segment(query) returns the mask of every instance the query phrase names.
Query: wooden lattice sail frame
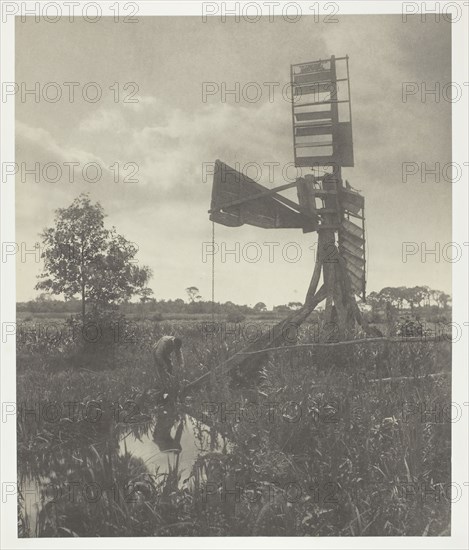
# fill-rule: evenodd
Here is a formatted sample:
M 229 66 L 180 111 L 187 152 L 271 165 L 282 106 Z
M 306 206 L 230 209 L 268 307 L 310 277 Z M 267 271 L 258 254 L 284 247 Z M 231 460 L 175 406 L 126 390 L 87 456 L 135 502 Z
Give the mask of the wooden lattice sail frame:
M 355 298 L 360 297 L 364 302 L 366 294 L 366 255 L 364 197 L 342 179 L 342 166 L 354 166 L 348 57 L 332 58 L 291 66 L 293 134 L 295 164 L 300 167 L 324 167 L 324 175 L 309 174 L 274 189 L 268 189 L 218 160 L 215 164 L 210 215 L 211 221 L 232 227 L 248 224 L 264 228 L 300 228 L 305 232 L 318 232 L 318 243 L 314 269 L 303 306 L 290 315 L 223 364 L 228 369 L 250 362 L 249 353 L 269 347 L 282 345 L 287 337 L 291 338 L 291 326 L 299 327 L 319 304 L 325 300 L 325 322 L 335 323 L 338 340 L 351 339 L 358 324 L 368 331 Z M 284 197 L 280 192 L 293 187 L 297 188 L 298 204 Z M 343 77 L 337 78 L 337 64 L 344 61 L 346 70 Z M 339 111 L 341 103 L 348 107 L 348 117 L 343 118 Z M 340 89 L 340 83 L 344 83 L 345 97 Z M 302 101 L 296 101 L 300 94 Z

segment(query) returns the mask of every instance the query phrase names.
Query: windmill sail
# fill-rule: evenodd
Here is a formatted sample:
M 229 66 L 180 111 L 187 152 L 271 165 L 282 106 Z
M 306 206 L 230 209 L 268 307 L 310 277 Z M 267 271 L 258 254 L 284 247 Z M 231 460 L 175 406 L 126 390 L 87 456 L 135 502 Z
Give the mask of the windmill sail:
M 360 295 L 365 301 L 366 291 L 366 262 L 365 245 L 364 222 L 364 200 L 363 196 L 356 192 L 348 189 L 341 189 L 341 205 L 345 216 L 356 215 L 362 222 L 359 226 L 346 218 L 343 218 L 339 232 L 339 248 L 341 256 L 344 260 L 347 273 L 351 284 L 352 290 L 355 294 Z
M 348 62 L 348 57 L 336 58 L 334 56 L 329 59 L 291 65 L 292 106 L 295 166 L 308 167 L 329 165 L 354 166 Z M 337 70 L 344 74 L 344 78 L 337 78 Z
M 245 175 L 222 162 L 217 160 L 215 164 L 215 170 L 213 182 L 210 215 L 210 220 L 226 226 L 236 227 L 246 224 L 264 228 L 301 228 L 305 231 L 313 231 L 316 227 L 314 218 L 301 213 L 297 204 L 259 184 Z

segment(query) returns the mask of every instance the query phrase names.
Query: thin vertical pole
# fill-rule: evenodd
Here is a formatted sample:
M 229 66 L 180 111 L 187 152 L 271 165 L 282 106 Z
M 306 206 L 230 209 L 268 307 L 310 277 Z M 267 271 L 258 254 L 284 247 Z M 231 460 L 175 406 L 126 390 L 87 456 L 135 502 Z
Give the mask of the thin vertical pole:
M 214 339 L 217 331 L 215 331 L 215 223 L 216 222 L 212 221 L 212 254 L 211 277 L 211 321 L 212 325 L 211 336 L 211 361 L 210 370 L 213 371 L 216 365 L 217 360 L 215 357 L 215 343 Z M 213 378 L 211 382 L 214 382 Z
M 364 262 L 363 269 L 363 279 L 362 298 L 363 302 L 366 302 L 366 271 L 367 267 L 366 256 L 366 245 L 365 222 L 365 198 L 363 197 L 362 220 L 362 228 L 364 244 L 363 245 L 363 252 L 364 250 L 363 258 Z
M 212 322 L 214 325 L 215 315 L 215 223 L 216 222 L 212 221 L 212 255 L 211 278 L 211 299 L 212 303 L 211 312 Z

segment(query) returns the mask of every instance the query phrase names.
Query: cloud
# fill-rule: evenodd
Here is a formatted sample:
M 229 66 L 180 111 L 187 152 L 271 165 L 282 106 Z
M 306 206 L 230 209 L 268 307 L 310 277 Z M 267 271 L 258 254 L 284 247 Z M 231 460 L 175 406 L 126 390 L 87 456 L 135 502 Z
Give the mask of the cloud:
M 61 143 L 46 129 L 32 126 L 19 120 L 16 120 L 16 138 L 17 146 L 21 152 L 24 149 L 33 148 L 34 152 L 33 157 L 35 161 L 54 162 L 78 162 L 82 165 L 91 162 L 96 162 L 102 166 L 106 166 L 102 158 L 84 148 L 71 146 Z
M 87 133 L 93 133 L 103 131 L 118 133 L 122 132 L 124 128 L 122 118 L 118 112 L 107 109 L 100 109 L 91 116 L 84 119 L 80 122 L 79 131 Z
M 285 183 L 281 168 L 293 161 L 290 103 L 277 93 L 272 104 L 265 93 L 260 103 L 234 102 L 232 95 L 225 104 L 218 95 L 203 104 L 200 91 L 203 82 L 225 83 L 231 89 L 235 82 L 271 82 L 288 77 L 289 64 L 334 54 L 350 56 L 355 167 L 343 170 L 346 178 L 366 196 L 369 255 L 369 290 L 378 290 L 384 286 L 423 284 L 450 290 L 451 265 L 401 260 L 401 241 L 446 242 L 451 239 L 451 185 L 420 184 L 419 176 L 404 186 L 401 180 L 402 161 L 446 162 L 451 156 L 450 104 L 422 102 L 417 94 L 402 103 L 402 81 L 445 82 L 450 76 L 450 35 L 448 25 L 420 24 L 417 18 L 403 25 L 400 16 L 343 16 L 337 24 L 317 25 L 304 19 L 297 25 L 264 23 L 257 25 L 201 23 L 195 18 L 149 18 L 137 33 L 127 36 L 105 33 L 100 25 L 93 26 L 93 46 L 98 51 L 94 62 L 81 50 L 71 59 L 57 54 L 56 44 L 36 33 L 21 36 L 18 48 L 18 77 L 26 81 L 41 80 L 45 67 L 39 60 L 53 58 L 50 69 L 66 80 L 80 79 L 84 82 L 100 78 L 110 83 L 122 77 L 140 83 L 139 103 L 114 103 L 112 98 L 96 104 L 20 104 L 17 110 L 17 162 L 97 162 L 105 168 L 102 181 L 94 185 L 83 182 L 17 186 L 17 231 L 20 239 L 35 241 L 38 230 L 50 223 L 55 208 L 68 205 L 79 192 L 90 191 L 93 200 L 100 200 L 109 216 L 109 223 L 140 246 L 139 260 L 150 265 L 155 273 L 155 293 L 162 297 L 183 295 L 185 287 L 195 283 L 207 297 L 209 290 L 210 264 L 200 264 L 201 242 L 210 238 L 211 228 L 207 213 L 211 192 L 211 178 L 203 178 L 203 164 L 220 159 L 243 170 L 249 162 L 263 167 L 259 182 L 271 187 Z M 217 264 L 217 300 L 285 302 L 301 298 L 310 277 L 313 255 L 308 247 L 316 237 L 292 230 L 267 231 L 247 226 L 235 229 L 216 226 L 216 236 L 232 249 L 235 242 L 298 241 L 305 251 L 304 264 L 222 263 Z M 35 282 L 30 268 L 21 265 L 24 291 L 28 297 Z M 131 162 L 138 164 L 137 182 L 125 182 L 122 177 L 130 174 L 123 166 Z M 266 162 L 280 163 L 271 182 Z M 120 164 L 120 181 L 116 184 L 110 166 Z M 68 45 L 70 27 L 57 32 Z M 191 38 L 174 47 L 177 34 Z M 264 281 L 275 278 L 281 282 L 266 285 Z M 68 70 L 79 75 L 68 78 Z M 39 41 L 41 48 L 30 49 Z M 149 49 L 157 55 L 148 56 Z
M 83 163 L 94 161 L 108 167 L 117 161 L 121 163 L 134 162 L 138 165 L 138 185 L 148 186 L 169 199 L 187 200 L 187 193 L 195 199 L 200 195 L 203 173 L 203 164 L 212 162 L 218 157 L 230 163 L 267 162 L 283 158 L 277 152 L 290 149 L 290 105 L 284 101 L 275 103 L 262 103 L 255 106 L 223 103 L 202 105 L 196 112 L 166 105 L 162 100 L 146 96 L 143 103 L 144 108 L 135 109 L 124 104 L 99 107 L 90 115 L 82 120 L 78 128 L 70 128 L 68 142 L 75 145 L 59 144 L 49 131 L 18 122 L 17 135 L 19 143 L 30 142 L 52 159 L 63 160 L 78 160 Z M 100 150 L 100 158 L 95 155 L 94 150 Z

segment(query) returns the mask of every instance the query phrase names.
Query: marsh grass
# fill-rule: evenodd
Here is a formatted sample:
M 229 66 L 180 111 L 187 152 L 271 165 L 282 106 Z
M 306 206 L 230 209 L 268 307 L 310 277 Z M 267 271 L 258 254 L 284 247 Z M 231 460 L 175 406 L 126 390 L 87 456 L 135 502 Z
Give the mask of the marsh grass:
M 115 342 L 113 336 L 95 344 L 67 336 L 52 341 L 31 334 L 18 340 L 18 458 L 20 486 L 26 476 L 65 484 L 78 480 L 98 484 L 102 496 L 94 502 L 84 497 L 41 500 L 35 530 L 31 529 L 21 494 L 19 500 L 18 536 L 173 536 L 272 535 L 315 536 L 450 535 L 451 423 L 449 416 L 451 353 L 450 342 L 400 342 L 394 345 L 375 343 L 343 347 L 286 349 L 271 353 L 256 365 L 255 376 L 247 372 L 243 381 L 213 374 L 205 386 L 187 395 L 177 407 L 200 420 L 200 428 L 215 437 L 221 433 L 230 441 L 226 449 L 199 453 L 188 478 L 182 479 L 177 469 L 164 473 L 148 470 L 147 465 L 127 452 L 118 452 L 120 438 L 130 430 L 139 437 L 148 431 L 151 420 L 162 406 L 156 399 L 150 345 L 165 333 L 183 337 L 186 366 L 179 379 L 192 380 L 208 372 L 246 344 L 242 331 L 232 330 L 220 336 L 207 334 L 202 321 L 158 322 L 147 320 L 132 325 L 134 334 Z M 100 422 L 90 423 L 83 414 L 71 415 L 62 405 L 73 401 L 80 412 L 101 410 Z M 60 405 L 60 418 L 51 422 L 37 407 L 52 403 Z M 311 341 L 313 327 L 306 325 L 299 335 L 299 343 Z M 408 379 L 380 383 L 377 379 L 401 376 Z M 425 375 L 443 372 L 449 375 L 432 378 Z M 25 414 L 29 407 L 37 413 Z

